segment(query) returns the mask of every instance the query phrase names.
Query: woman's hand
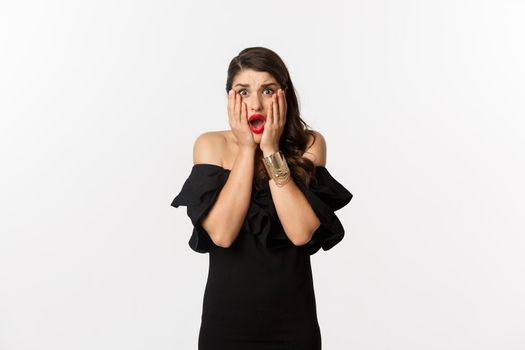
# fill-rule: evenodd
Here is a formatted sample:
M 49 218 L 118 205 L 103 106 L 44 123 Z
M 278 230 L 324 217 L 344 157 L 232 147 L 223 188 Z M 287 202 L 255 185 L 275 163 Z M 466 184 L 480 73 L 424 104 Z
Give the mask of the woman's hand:
M 284 129 L 284 126 L 286 122 L 286 117 L 287 107 L 285 94 L 283 90 L 279 89 L 276 94 L 272 95 L 272 101 L 268 109 L 260 146 L 264 156 L 267 156 L 276 152 L 279 151 L 279 141 Z
M 257 145 L 248 124 L 248 118 L 247 105 L 242 101 L 242 97 L 233 89 L 231 89 L 228 96 L 228 108 L 229 124 L 240 148 L 251 148 L 255 149 Z

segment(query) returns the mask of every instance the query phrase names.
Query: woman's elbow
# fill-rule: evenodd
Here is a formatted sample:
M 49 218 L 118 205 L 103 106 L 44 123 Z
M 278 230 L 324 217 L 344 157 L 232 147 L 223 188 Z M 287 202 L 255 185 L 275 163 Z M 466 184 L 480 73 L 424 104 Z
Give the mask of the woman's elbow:
M 232 242 L 225 240 L 220 240 L 222 241 L 218 241 L 214 242 L 216 246 L 223 248 L 229 248 L 232 244 Z
M 290 239 L 295 246 L 302 246 L 310 242 L 311 238 L 312 238 L 312 234 L 300 234 L 302 235 L 297 235 Z
M 308 243 L 310 240 L 311 239 L 307 238 L 301 237 L 303 238 L 296 238 L 292 240 L 292 243 L 296 246 L 302 246 Z
M 296 246 L 302 246 L 310 242 L 315 232 L 320 226 L 320 222 L 318 222 L 316 226 L 312 229 L 303 231 L 304 232 L 310 232 L 306 234 L 295 235 L 293 239 L 291 239 L 292 243 Z
M 224 248 L 229 248 L 233 242 L 227 237 L 232 237 L 226 233 L 222 229 L 218 228 L 216 223 L 211 222 L 210 217 L 208 216 L 202 221 L 202 226 L 207 233 L 213 243 L 217 246 Z
M 223 248 L 230 248 L 233 243 L 233 241 L 229 238 L 230 236 L 226 234 L 221 234 L 215 233 L 214 235 L 210 234 L 211 239 L 216 246 Z

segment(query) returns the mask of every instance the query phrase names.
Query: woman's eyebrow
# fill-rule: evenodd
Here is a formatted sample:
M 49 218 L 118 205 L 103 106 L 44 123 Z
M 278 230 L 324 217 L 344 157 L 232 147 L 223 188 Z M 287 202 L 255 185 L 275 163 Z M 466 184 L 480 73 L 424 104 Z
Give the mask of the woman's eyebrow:
M 275 83 L 265 83 L 267 84 L 262 84 L 261 87 L 273 86 L 277 86 L 277 84 Z M 250 85 L 248 84 L 244 84 L 238 83 L 234 86 L 249 87 Z

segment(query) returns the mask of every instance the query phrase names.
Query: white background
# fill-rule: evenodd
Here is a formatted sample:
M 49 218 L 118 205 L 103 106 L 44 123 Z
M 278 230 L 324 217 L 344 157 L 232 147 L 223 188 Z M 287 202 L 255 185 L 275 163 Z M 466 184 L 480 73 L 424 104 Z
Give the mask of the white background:
M 194 253 L 187 244 L 192 228 L 184 207 L 175 209 L 169 205 L 191 170 L 193 141 L 203 131 L 228 130 L 225 86 L 227 63 L 244 47 L 265 46 L 277 52 L 287 64 L 298 93 L 303 119 L 326 137 L 328 148 L 327 169 L 355 195 L 350 204 L 337 213 L 346 229 L 345 239 L 330 251 L 320 251 L 311 258 L 324 349 L 426 349 L 525 349 L 525 252 L 524 186 L 525 3 L 519 0 L 467 1 L 397 1 L 251 2 L 101 1 L 4 1 L 0 3 L 0 231 L 0 350 L 71 349 L 196 349 L 203 293 L 207 276 L 208 255 Z

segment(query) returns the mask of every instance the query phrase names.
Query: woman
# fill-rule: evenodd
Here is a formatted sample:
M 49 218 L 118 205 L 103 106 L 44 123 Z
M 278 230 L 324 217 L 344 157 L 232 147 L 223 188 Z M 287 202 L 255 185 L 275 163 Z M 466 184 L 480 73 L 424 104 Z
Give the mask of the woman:
M 326 167 L 326 147 L 324 137 L 318 132 L 306 129 L 307 125 L 300 117 L 297 98 L 286 66 L 276 53 L 263 47 L 252 47 L 242 51 L 229 64 L 226 86 L 230 130 L 202 133 L 194 143 L 192 171 L 171 205 L 175 207 L 184 205 L 194 226 L 189 245 L 196 252 L 209 253 L 209 271 L 204 296 L 198 349 L 231 350 L 284 349 L 321 350 L 321 335 L 318 323 L 310 260 L 310 256 L 322 248 L 327 251 L 343 238 L 344 229 L 334 212 L 349 203 L 353 195 L 331 176 Z

